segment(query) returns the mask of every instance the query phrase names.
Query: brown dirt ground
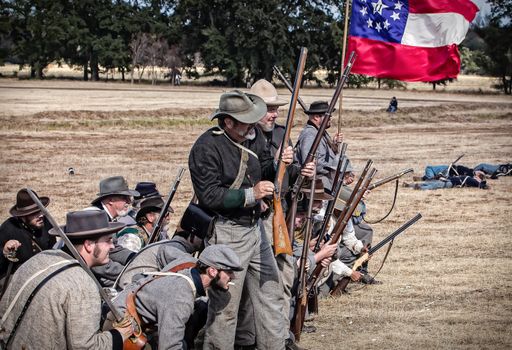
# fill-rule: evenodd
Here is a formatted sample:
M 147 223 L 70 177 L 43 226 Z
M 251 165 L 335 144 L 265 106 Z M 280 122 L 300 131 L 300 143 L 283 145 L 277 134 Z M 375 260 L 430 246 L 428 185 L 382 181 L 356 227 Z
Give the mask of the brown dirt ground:
M 302 336 L 301 345 L 310 349 L 368 348 L 399 349 L 421 348 L 470 349 L 510 349 L 512 345 L 512 237 L 511 202 L 512 176 L 490 181 L 491 190 L 456 189 L 421 192 L 400 187 L 396 208 L 388 220 L 374 226 L 376 242 L 420 211 L 424 218 L 397 239 L 384 268 L 378 277 L 384 284 L 355 291 L 351 295 L 320 301 L 320 314 L 314 322 L 318 332 Z M 0 208 L 6 218 L 19 188 L 29 186 L 52 199 L 49 209 L 61 223 L 67 211 L 83 208 L 94 198 L 100 178 L 121 174 L 132 184 L 145 180 L 155 181 L 162 192 L 167 192 L 180 166 L 187 166 L 188 151 L 199 134 L 209 127 L 207 116 L 215 106 L 221 89 L 188 89 L 182 93 L 149 88 L 113 92 L 118 86 L 99 91 L 97 84 L 85 85 L 68 82 L 21 82 L 0 80 Z M 347 111 L 343 114 L 344 132 L 351 156 L 357 168 L 362 168 L 367 159 L 373 159 L 380 178 L 412 166 L 419 175 L 427 164 L 445 164 L 465 152 L 461 164 L 473 166 L 481 162 L 511 162 L 512 106 L 511 98 L 495 95 L 442 94 L 402 92 L 401 99 L 409 102 L 394 116 L 383 112 L 392 91 L 347 91 L 369 107 L 361 108 L 346 101 Z M 394 187 L 390 184 L 374 190 L 368 202 L 368 219 L 373 220 L 387 212 L 392 199 Z M 178 221 L 192 195 L 191 179 L 187 173 L 175 198 L 173 224 Z M 332 91 L 308 90 L 304 96 L 309 101 L 321 96 L 327 97 Z M 295 140 L 305 119 L 301 111 L 292 135 Z M 384 254 L 380 252 L 372 259 L 371 270 L 376 271 Z M 66 174 L 67 167 L 74 167 L 77 174 L 71 177 Z

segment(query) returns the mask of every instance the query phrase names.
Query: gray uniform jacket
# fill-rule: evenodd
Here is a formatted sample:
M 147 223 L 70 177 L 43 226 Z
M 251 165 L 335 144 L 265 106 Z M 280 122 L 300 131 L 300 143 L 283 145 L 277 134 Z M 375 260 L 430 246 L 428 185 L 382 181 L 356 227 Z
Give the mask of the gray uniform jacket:
M 157 242 L 145 247 L 129 262 L 119 278 L 115 286 L 116 289 L 121 290 L 125 288 L 129 284 L 140 278 L 142 273 L 149 272 L 159 271 L 166 265 L 178 257 L 184 255 L 189 255 L 181 242 L 173 239 L 174 240 L 166 240 Z
M 144 325 L 158 325 L 158 350 L 177 349 L 187 349 L 184 341 L 185 333 L 185 325 L 193 312 L 196 297 L 205 295 L 199 275 L 196 270 L 188 268 L 172 275 L 157 278 L 143 286 L 137 293 L 135 303 L 137 311 Z M 126 306 L 126 297 L 130 291 L 135 290 L 150 277 L 147 277 L 129 285 L 113 301 L 120 311 L 124 313 Z M 187 255 L 180 258 L 165 266 L 162 271 L 168 271 L 173 267 L 186 262 L 196 263 L 196 259 Z
M 316 167 L 317 174 L 322 180 L 325 189 L 331 190 L 334 177 L 338 162 L 338 158 L 331 147 L 329 145 L 330 138 L 326 132 L 322 138 L 316 153 L 317 161 L 317 169 Z M 296 145 L 297 153 L 297 159 L 300 164 L 303 165 L 305 161 L 317 134 L 318 129 L 308 122 L 300 134 Z
M 100 332 L 101 302 L 100 296 L 96 285 L 88 274 L 79 266 L 73 266 L 52 277 L 35 295 L 22 320 L 11 343 L 11 349 L 103 349 L 122 348 L 122 337 L 118 331 Z M 4 316 L 8 307 L 18 291 L 22 291 L 19 298 L 3 324 L 0 339 L 6 341 L 26 302 L 28 297 L 41 280 L 65 264 L 50 266 L 60 262 L 70 263 L 75 262 L 68 254 L 60 250 L 48 250 L 36 255 L 21 266 L 15 274 L 5 294 L 0 303 L 0 315 Z M 22 286 L 36 273 L 51 267 L 29 282 L 27 286 L 22 290 Z

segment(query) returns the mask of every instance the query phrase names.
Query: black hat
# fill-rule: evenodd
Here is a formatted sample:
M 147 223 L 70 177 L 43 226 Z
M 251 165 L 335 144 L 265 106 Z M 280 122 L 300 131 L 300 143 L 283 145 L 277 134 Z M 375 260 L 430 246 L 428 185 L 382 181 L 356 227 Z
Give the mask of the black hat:
M 312 103 L 311 103 L 310 107 L 305 113 L 309 115 L 315 115 L 319 114 L 322 115 L 326 113 L 328 111 L 329 105 L 326 101 L 316 101 Z M 334 108 L 333 112 L 336 110 Z
M 11 215 L 17 217 L 21 217 L 29 215 L 37 212 L 40 210 L 36 203 L 32 199 L 28 193 L 27 188 L 22 188 L 24 189 L 19 190 L 17 194 L 16 203 L 9 211 Z M 39 197 L 34 191 L 34 193 L 44 206 L 47 207 L 50 201 L 49 197 Z
M 147 213 L 152 212 L 160 212 L 163 207 L 165 203 L 161 197 L 152 197 L 144 199 L 140 202 L 140 208 L 137 213 L 136 216 L 136 221 L 139 221 L 139 219 L 147 214 Z M 173 209 L 169 206 L 169 212 L 174 213 Z
M 128 184 L 124 177 L 120 176 L 113 176 L 100 181 L 100 192 L 96 195 L 99 196 L 90 203 L 95 205 L 102 199 L 108 196 L 114 195 L 135 196 L 139 196 L 139 192 L 128 188 Z
M 105 211 L 96 209 L 92 210 L 85 210 L 66 213 L 66 225 L 60 227 L 69 239 L 75 238 L 90 238 L 99 237 L 117 232 L 126 226 L 124 223 L 116 222 L 109 222 L 109 217 Z M 49 234 L 56 236 L 59 236 L 58 231 L 55 227 L 49 230 Z
M 134 198 L 135 200 L 139 200 L 150 197 L 158 196 L 162 197 L 158 190 L 157 191 L 156 184 L 153 182 L 138 182 L 135 187 L 135 191 L 139 192 L 139 196 L 135 196 Z

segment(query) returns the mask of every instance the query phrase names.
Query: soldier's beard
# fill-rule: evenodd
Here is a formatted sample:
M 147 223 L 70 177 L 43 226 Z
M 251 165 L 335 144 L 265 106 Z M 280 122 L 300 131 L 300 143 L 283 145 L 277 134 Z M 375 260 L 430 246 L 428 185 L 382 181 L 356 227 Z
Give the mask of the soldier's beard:
M 261 127 L 263 131 L 268 132 L 274 131 L 273 130 L 275 126 L 275 122 L 272 122 L 269 126 L 269 123 L 258 122 L 259 126 Z
M 210 284 L 212 288 L 219 291 L 226 292 L 229 290 L 224 288 L 219 284 L 220 277 L 218 273 L 217 276 L 213 278 L 213 279 Z
M 254 140 L 256 136 L 256 133 L 254 128 L 251 128 L 248 132 L 244 133 L 240 133 L 240 136 L 244 137 L 247 140 Z

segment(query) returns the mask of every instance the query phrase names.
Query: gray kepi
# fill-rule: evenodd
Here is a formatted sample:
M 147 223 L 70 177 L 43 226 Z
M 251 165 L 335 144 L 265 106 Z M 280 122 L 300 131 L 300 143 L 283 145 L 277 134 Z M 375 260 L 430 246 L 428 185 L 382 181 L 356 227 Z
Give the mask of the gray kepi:
M 232 90 L 234 91 L 227 92 L 221 95 L 219 103 L 219 108 L 210 116 L 210 120 L 223 116 L 229 116 L 240 122 L 248 124 L 256 123 L 264 117 L 267 111 L 267 107 L 263 99 L 253 94 L 247 94 L 237 90 Z
M 108 196 L 117 195 L 131 196 L 135 197 L 140 195 L 139 191 L 132 190 L 128 188 L 128 184 L 125 178 L 121 176 L 113 176 L 100 181 L 100 191 L 97 195 L 97 198 L 92 201 L 91 204 L 95 205 L 104 198 Z
M 96 238 L 117 232 L 126 226 L 124 223 L 116 222 L 109 222 L 109 218 L 105 211 L 101 210 L 83 210 L 81 211 L 76 211 L 67 213 L 66 218 L 66 225 L 60 227 L 62 230 L 70 240 L 77 239 L 92 239 Z M 49 234 L 56 236 L 60 235 L 55 227 L 49 230 Z
M 201 262 L 206 265 L 214 268 L 218 270 L 241 271 L 243 270 L 239 257 L 236 254 L 231 248 L 226 245 L 220 244 L 212 245 L 205 248 L 201 254 L 198 259 Z

